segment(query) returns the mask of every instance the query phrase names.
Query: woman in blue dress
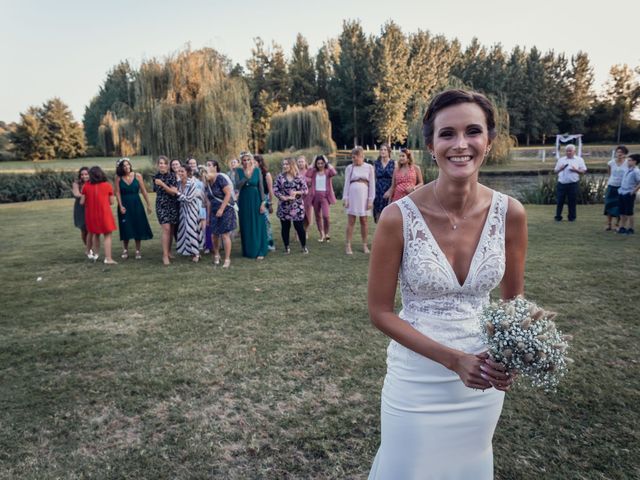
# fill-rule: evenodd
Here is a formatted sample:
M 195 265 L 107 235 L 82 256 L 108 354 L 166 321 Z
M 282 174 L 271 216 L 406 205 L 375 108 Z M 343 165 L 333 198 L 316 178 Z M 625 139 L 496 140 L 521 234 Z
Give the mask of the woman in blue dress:
M 229 268 L 232 242 L 231 241 L 231 233 L 237 228 L 236 215 L 233 206 L 234 202 L 233 197 L 233 186 L 222 174 L 218 173 L 217 168 L 213 168 L 206 174 L 206 200 L 208 225 L 212 238 L 212 252 L 214 265 L 219 265 L 220 261 L 220 239 L 224 247 L 225 259 L 223 264 L 223 268 Z
M 382 144 L 380 147 L 380 155 L 374 164 L 375 174 L 376 179 L 375 194 L 373 209 L 373 214 L 374 222 L 377 222 L 382 211 L 387 205 L 389 200 L 383 196 L 391 186 L 395 166 L 395 162 L 390 159 L 390 147 L 386 144 Z

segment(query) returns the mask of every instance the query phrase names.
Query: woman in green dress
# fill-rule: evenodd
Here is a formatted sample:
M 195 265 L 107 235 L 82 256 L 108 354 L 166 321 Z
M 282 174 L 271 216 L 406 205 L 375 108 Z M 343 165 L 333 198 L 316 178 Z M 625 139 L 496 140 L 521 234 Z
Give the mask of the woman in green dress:
M 239 191 L 238 202 L 242 249 L 243 256 L 263 260 L 268 251 L 267 226 L 263 216 L 266 209 L 266 199 L 263 193 L 264 191 L 262 175 L 260 170 L 255 163 L 252 155 L 245 151 L 241 157 L 242 167 L 236 170 L 238 182 L 237 187 Z
M 123 243 L 123 252 L 121 256 L 124 260 L 128 258 L 128 247 L 130 239 L 134 239 L 136 247 L 135 258 L 141 260 L 141 241 L 154 238 L 139 195 L 141 191 L 145 201 L 147 213 L 151 213 L 149 198 L 141 174 L 133 172 L 131 164 L 128 158 L 122 158 L 117 163 L 116 170 L 115 191 L 118 207 L 118 218 L 120 239 Z

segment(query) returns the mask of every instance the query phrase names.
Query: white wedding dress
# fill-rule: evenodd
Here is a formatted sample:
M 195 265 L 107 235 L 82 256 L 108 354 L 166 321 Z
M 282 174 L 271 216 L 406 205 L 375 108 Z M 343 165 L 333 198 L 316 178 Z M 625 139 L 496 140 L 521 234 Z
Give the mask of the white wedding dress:
M 381 443 L 369 476 L 369 480 L 484 480 L 493 478 L 492 437 L 502 409 L 504 393 L 493 388 L 482 391 L 466 387 L 454 372 L 435 362 L 406 348 L 392 340 L 387 351 L 387 373 L 382 391 L 381 408 Z M 417 206 L 408 196 L 396 202 L 402 213 L 404 249 L 399 278 L 403 307 L 398 316 L 425 335 L 442 344 L 469 353 L 480 353 L 486 349 L 480 338 L 478 314 L 489 301 L 489 292 L 499 284 L 505 270 L 505 219 L 509 197 L 494 191 L 490 208 L 464 284 L 460 284 L 451 266 L 434 238 Z

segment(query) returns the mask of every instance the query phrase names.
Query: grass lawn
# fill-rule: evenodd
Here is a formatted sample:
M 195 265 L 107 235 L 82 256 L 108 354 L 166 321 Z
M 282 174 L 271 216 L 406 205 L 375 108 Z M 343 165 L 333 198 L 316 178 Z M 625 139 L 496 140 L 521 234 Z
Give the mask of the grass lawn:
M 0 205 L 0 279 L 0 478 L 43 479 L 66 478 L 240 478 L 365 478 L 379 443 L 379 399 L 385 368 L 386 338 L 370 326 L 366 310 L 367 257 L 360 252 L 349 258 L 343 254 L 343 215 L 334 209 L 333 243 L 318 245 L 313 231 L 309 255 L 274 253 L 262 263 L 240 258 L 236 243 L 232 267 L 228 272 L 204 262 L 195 265 L 182 258 L 166 269 L 160 264 L 159 231 L 153 218 L 155 239 L 144 243 L 142 261 L 129 260 L 111 268 L 84 260 L 78 232 L 73 228 L 71 199 Z M 571 354 L 577 363 L 555 395 L 522 390 L 509 393 L 494 439 L 496 479 L 640 479 L 638 459 L 639 390 L 638 347 L 640 340 L 637 308 L 640 291 L 640 235 L 630 237 L 602 232 L 601 206 L 579 206 L 577 223 L 554 223 L 552 206 L 528 206 L 530 228 L 527 282 L 528 297 L 557 312 L 560 329 L 574 335 Z

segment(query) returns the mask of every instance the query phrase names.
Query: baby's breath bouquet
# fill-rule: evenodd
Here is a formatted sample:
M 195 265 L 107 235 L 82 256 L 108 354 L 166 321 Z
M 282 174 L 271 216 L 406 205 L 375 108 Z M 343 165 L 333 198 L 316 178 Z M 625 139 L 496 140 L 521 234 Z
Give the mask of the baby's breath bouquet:
M 480 317 L 483 339 L 488 346 L 488 352 L 495 361 L 503 364 L 507 370 L 526 379 L 531 386 L 541 387 L 545 390 L 554 390 L 561 379 L 566 373 L 568 365 L 572 360 L 565 355 L 570 337 L 560 332 L 553 321 L 557 314 L 553 312 L 548 312 L 522 297 L 517 297 L 513 300 L 494 302 L 485 307 Z

